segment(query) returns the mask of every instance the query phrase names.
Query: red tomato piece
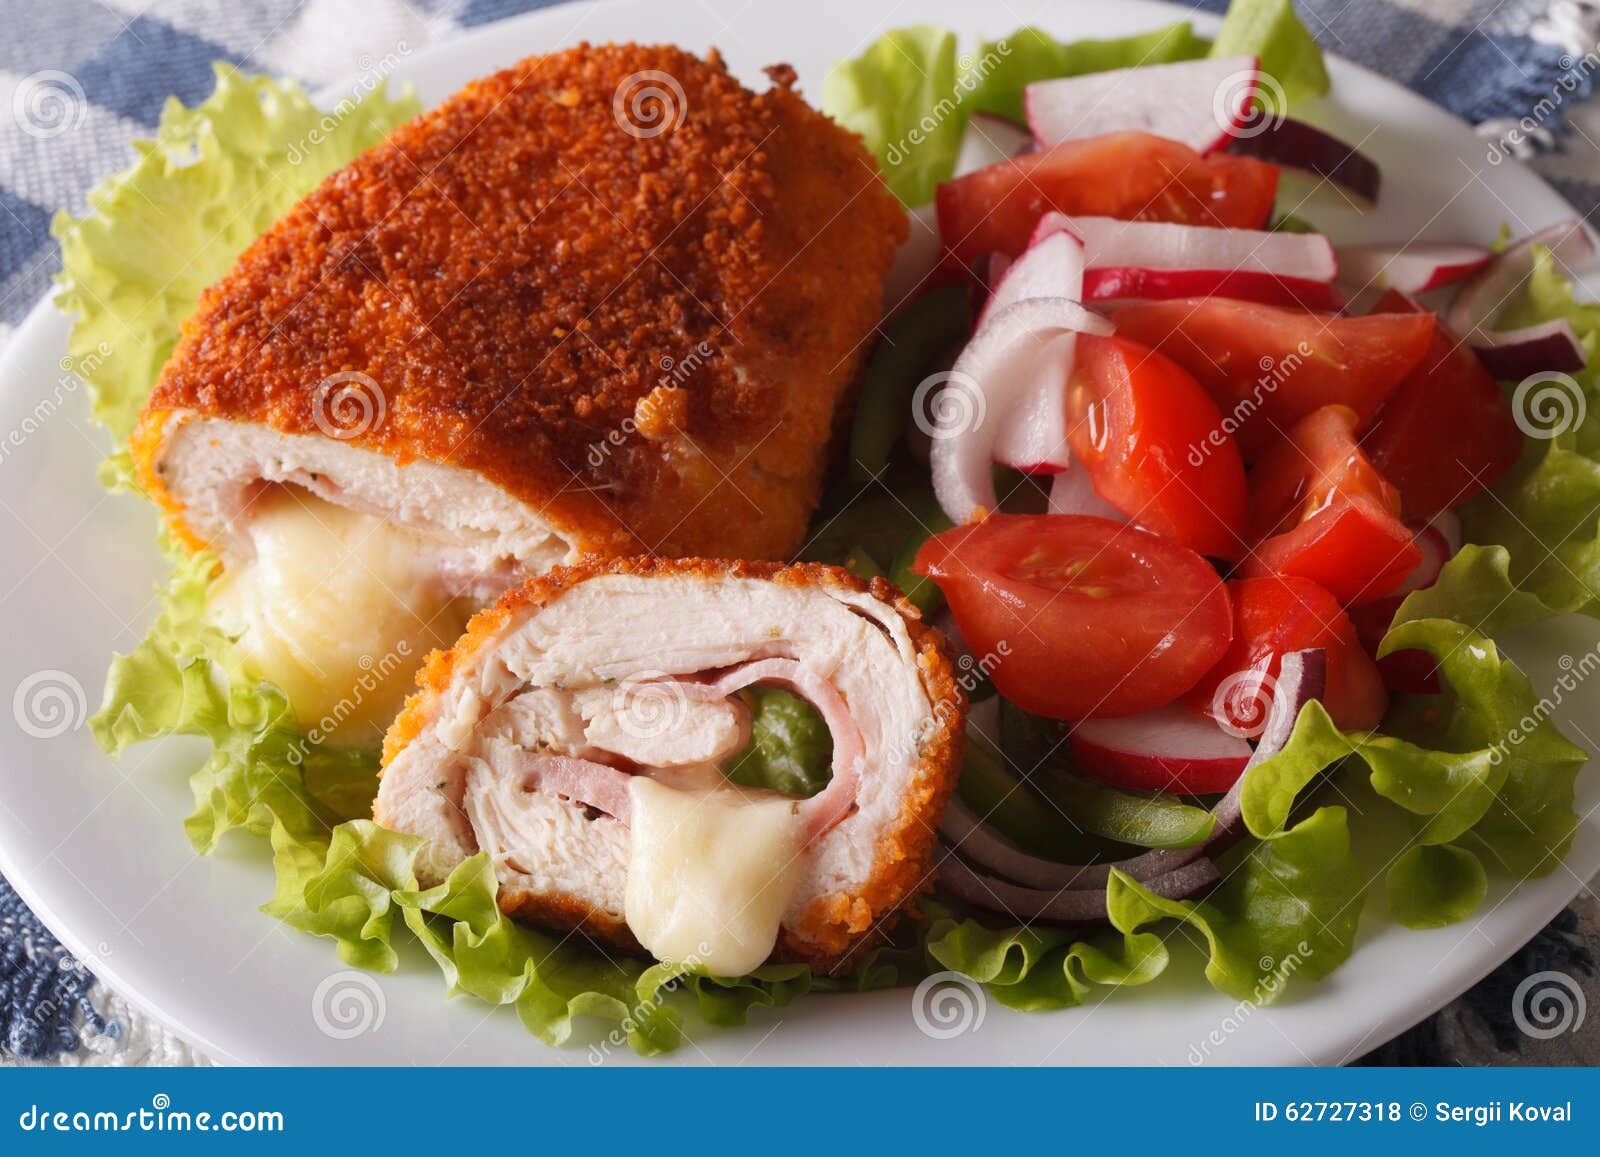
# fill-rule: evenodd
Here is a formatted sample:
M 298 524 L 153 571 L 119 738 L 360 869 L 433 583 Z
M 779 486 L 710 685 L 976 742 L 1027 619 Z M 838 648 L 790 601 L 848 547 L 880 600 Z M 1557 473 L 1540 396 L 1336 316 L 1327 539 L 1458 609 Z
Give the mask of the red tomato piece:
M 1204 158 L 1181 143 L 1138 131 L 1066 141 L 1049 149 L 1012 158 L 939 185 L 935 199 L 943 243 L 965 267 L 995 251 L 1012 257 L 1022 253 L 1040 216 L 1051 209 L 1069 214 L 1226 227 L 1261 228 L 1270 214 L 1279 176 L 1275 167 L 1252 158 L 1221 155 Z
M 1212 566 L 1191 550 L 1137 528 L 1106 519 L 1072 515 L 994 515 L 980 522 L 955 528 L 928 539 L 915 560 L 914 571 L 934 580 L 946 597 L 965 641 L 984 661 L 998 690 L 1026 711 L 1060 720 L 1133 714 L 1171 702 L 1188 689 L 1227 651 L 1234 621 L 1225 588 Z
M 1399 495 L 1372 466 L 1355 441 L 1357 414 L 1346 406 L 1326 406 L 1300 421 L 1264 455 L 1250 475 L 1249 532 L 1256 544 L 1240 569 L 1246 578 L 1274 573 L 1313 579 L 1347 605 L 1377 601 L 1400 585 L 1423 558 L 1409 530 L 1399 521 Z
M 1280 431 L 1325 405 L 1348 405 L 1364 423 L 1424 357 L 1433 338 L 1434 320 L 1431 314 L 1393 314 L 1347 317 L 1217 298 L 1141 302 L 1117 309 L 1113 316 L 1118 334 L 1157 348 L 1190 372 L 1211 395 L 1227 419 L 1247 463 L 1255 461 Z
M 1323 648 L 1327 662 L 1327 686 L 1321 700 L 1336 724 L 1349 731 L 1376 728 L 1387 708 L 1388 698 L 1378 667 L 1363 648 L 1351 619 L 1331 594 L 1310 579 L 1272 576 L 1233 581 L 1228 586 L 1235 615 L 1233 643 L 1218 664 L 1183 698 L 1185 704 L 1237 729 L 1251 729 L 1265 722 L 1266 704 L 1232 693 L 1241 681 L 1224 684 L 1242 672 L 1260 672 L 1270 679 L 1277 679 L 1283 655 L 1307 648 Z
M 1506 398 L 1472 350 L 1440 324 L 1424 357 L 1388 398 L 1362 434 L 1362 446 L 1375 467 L 1399 489 L 1404 517 L 1424 522 L 1493 485 L 1519 460 L 1525 441 Z M 1373 313 L 1421 313 L 1422 307 L 1404 295 L 1390 290 L 1378 303 Z
M 1207 556 L 1232 559 L 1243 554 L 1246 496 L 1244 468 L 1233 440 L 1221 434 L 1221 415 L 1207 393 L 1176 363 L 1144 346 L 1118 337 L 1078 336 L 1075 369 L 1068 397 L 1069 443 L 1075 462 L 1083 464 L 1098 495 L 1142 527 Z

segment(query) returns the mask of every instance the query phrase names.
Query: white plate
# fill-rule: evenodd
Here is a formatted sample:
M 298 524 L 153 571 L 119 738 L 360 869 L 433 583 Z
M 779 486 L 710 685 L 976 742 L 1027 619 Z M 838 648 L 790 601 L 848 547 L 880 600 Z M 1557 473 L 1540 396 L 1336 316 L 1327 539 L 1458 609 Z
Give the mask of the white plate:
M 132 647 L 153 613 L 151 594 L 162 573 L 152 511 L 132 497 L 108 497 L 95 484 L 95 467 L 107 445 L 70 381 L 60 384 L 67 325 L 46 303 L 15 333 L 0 370 L 0 695 L 45 691 L 41 678 L 66 686 L 66 731 L 50 738 L 24 731 L 16 714 L 0 711 L 0 869 L 63 941 L 113 987 L 218 1059 L 252 1063 L 590 1063 L 597 1053 L 538 1045 L 511 1014 L 465 999 L 446 1002 L 436 969 L 415 952 L 397 974 L 353 982 L 327 941 L 296 934 L 255 910 L 273 891 L 265 844 L 239 835 L 206 860 L 193 856 L 181 832 L 196 747 L 176 742 L 131 752 L 119 767 L 99 753 L 80 720 L 98 699 L 109 652 Z M 1497 883 L 1479 915 L 1457 927 L 1417 934 L 1385 923 L 1378 900 L 1369 904 L 1355 957 L 1321 985 L 1301 985 L 1270 1009 L 1241 1007 L 1205 987 L 1194 952 L 1185 950 L 1157 984 L 1056 1015 L 1017 1015 L 991 1004 L 979 1025 L 950 1039 L 930 1039 L 913 1023 L 910 991 L 806 999 L 781 1014 L 757 1013 L 743 1030 L 702 1030 L 673 1060 L 688 1063 L 1177 1063 L 1336 1063 L 1359 1055 L 1450 1001 L 1533 936 L 1600 868 L 1600 784 L 1591 770 L 1580 777 L 1579 811 L 1587 817 L 1566 864 L 1552 876 L 1512 889 Z M 699 51 L 715 44 L 747 80 L 772 61 L 791 61 L 813 95 L 827 67 L 893 25 L 925 20 L 961 30 L 966 44 L 1034 22 L 1065 38 L 1134 32 L 1187 15 L 1157 4 L 1100 2 L 967 6 L 943 0 L 898 5 L 882 0 L 751 6 L 744 0 L 649 0 L 596 7 L 559 7 L 480 30 L 406 60 L 399 72 L 431 105 L 468 80 L 529 54 L 587 40 L 671 41 Z M 1383 211 L 1367 220 L 1325 195 L 1306 213 L 1342 239 L 1490 238 L 1505 219 L 1519 235 L 1572 214 L 1541 180 L 1514 164 L 1492 166 L 1470 130 L 1406 90 L 1341 61 L 1331 62 L 1335 93 L 1314 119 L 1355 141 L 1384 165 Z M 1548 624 L 1514 649 L 1539 688 L 1553 686 L 1559 656 L 1596 645 L 1600 625 L 1586 620 Z M 317 1004 L 360 982 L 383 1010 L 381 1022 L 350 1038 L 321 1031 Z M 1569 736 L 1583 738 L 1575 719 L 1600 715 L 1600 686 L 1583 686 L 1556 713 Z M 631 1061 L 626 1049 L 608 1048 L 611 1063 Z

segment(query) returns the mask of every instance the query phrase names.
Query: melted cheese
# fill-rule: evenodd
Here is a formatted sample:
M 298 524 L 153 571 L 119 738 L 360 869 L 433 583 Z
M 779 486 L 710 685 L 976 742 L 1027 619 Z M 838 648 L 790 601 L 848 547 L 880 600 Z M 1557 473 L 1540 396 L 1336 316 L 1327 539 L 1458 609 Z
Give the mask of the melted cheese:
M 763 964 L 774 948 L 782 919 L 799 877 L 801 831 L 794 800 L 743 792 L 729 786 L 681 791 L 641 775 L 631 778 L 630 857 L 625 894 L 625 919 L 639 942 L 660 961 L 699 964 L 715 976 L 740 976 Z
M 301 725 L 322 739 L 334 736 L 342 744 L 370 744 L 378 740 L 413 688 L 414 673 L 430 649 L 450 646 L 461 633 L 472 610 L 470 602 L 448 596 L 420 562 L 423 553 L 416 533 L 301 493 L 281 490 L 263 496 L 250 511 L 255 559 L 228 572 L 216 603 L 218 619 L 230 630 L 242 631 L 239 644 L 249 665 L 285 691 Z

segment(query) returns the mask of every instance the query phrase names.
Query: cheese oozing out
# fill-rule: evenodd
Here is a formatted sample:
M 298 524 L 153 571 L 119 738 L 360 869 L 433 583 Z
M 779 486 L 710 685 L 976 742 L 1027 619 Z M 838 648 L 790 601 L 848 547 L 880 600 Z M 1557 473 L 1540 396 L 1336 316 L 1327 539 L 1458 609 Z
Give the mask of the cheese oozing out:
M 775 947 L 782 917 L 799 879 L 801 828 L 795 799 L 723 786 L 695 789 L 676 788 L 638 774 L 629 781 L 631 804 L 629 865 L 624 901 L 626 922 L 643 947 L 659 960 L 700 965 L 714 976 L 738 977 L 762 965 Z
M 284 690 L 301 726 L 346 747 L 376 744 L 413 687 L 413 676 L 430 649 L 450 646 L 461 634 L 475 604 L 447 593 L 426 565 L 418 533 L 282 486 L 262 494 L 251 507 L 249 529 L 255 556 L 224 573 L 213 614 L 225 629 L 241 632 L 238 643 L 249 667 Z

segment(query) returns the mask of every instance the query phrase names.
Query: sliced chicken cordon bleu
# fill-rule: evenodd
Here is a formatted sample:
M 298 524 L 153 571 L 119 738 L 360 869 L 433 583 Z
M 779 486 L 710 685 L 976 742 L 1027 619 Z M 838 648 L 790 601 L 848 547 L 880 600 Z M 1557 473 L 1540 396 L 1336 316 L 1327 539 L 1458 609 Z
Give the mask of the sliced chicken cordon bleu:
M 714 52 L 702 59 L 674 48 L 611 45 L 535 57 L 469 86 L 336 173 L 258 240 L 201 300 L 163 371 L 131 444 L 141 479 L 183 541 L 219 553 L 231 592 L 219 600 L 266 675 L 285 686 L 304 722 L 326 717 L 385 657 L 401 694 L 427 647 L 456 638 L 469 611 L 529 575 L 584 557 L 649 553 L 774 558 L 796 552 L 819 493 L 828 447 L 881 306 L 883 279 L 906 221 L 858 140 L 804 103 L 782 67 L 765 93 L 743 88 Z M 353 710 L 381 732 L 400 700 L 376 691 Z
M 694 560 L 632 560 L 557 569 L 522 586 L 479 615 L 453 650 L 434 654 L 418 677 L 421 688 L 389 731 L 374 818 L 383 827 L 427 838 L 419 872 L 432 884 L 473 853 L 488 852 L 499 876 L 501 908 L 514 915 L 724 976 L 740 975 L 770 959 L 805 961 L 824 970 L 840 967 L 854 947 L 882 936 L 903 906 L 930 883 L 936 824 L 959 772 L 967 707 L 942 640 L 890 586 L 833 567 Z M 810 798 L 737 787 L 724 774 L 750 741 L 751 714 L 738 692 L 757 685 L 779 686 L 811 703 L 832 735 L 831 778 Z

